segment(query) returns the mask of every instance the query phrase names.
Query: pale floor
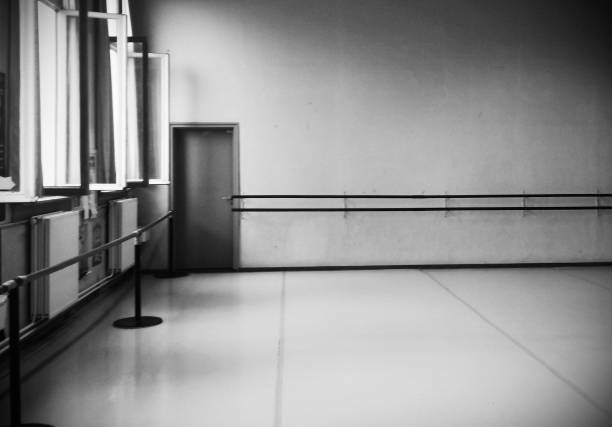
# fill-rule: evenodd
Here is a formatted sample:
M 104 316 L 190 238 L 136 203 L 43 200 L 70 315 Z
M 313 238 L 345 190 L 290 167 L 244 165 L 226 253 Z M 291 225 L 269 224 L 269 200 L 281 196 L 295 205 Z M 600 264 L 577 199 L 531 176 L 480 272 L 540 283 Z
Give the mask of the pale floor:
M 612 425 L 612 268 L 577 268 L 359 271 L 219 274 L 196 274 L 172 281 L 144 277 L 145 314 L 162 316 L 164 324 L 144 330 L 117 330 L 110 325 L 114 319 L 131 314 L 131 292 L 100 317 L 98 323 L 24 381 L 24 421 L 44 422 L 60 427 L 114 426 L 309 427 L 411 426 L 606 427 Z M 6 397 L 1 418 L 6 421 Z

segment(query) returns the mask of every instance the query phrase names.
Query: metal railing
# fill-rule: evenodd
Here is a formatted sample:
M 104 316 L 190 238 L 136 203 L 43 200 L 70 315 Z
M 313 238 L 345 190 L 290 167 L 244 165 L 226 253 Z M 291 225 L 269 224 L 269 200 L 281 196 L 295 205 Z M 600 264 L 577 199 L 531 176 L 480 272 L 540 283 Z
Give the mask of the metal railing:
M 512 194 L 504 193 L 499 194 L 409 194 L 405 195 L 393 194 L 388 195 L 368 194 L 364 195 L 352 194 L 343 194 L 339 195 L 329 194 L 284 194 L 252 195 L 247 194 L 237 195 L 232 195 L 231 199 L 243 199 L 268 198 L 272 199 L 276 198 L 295 199 L 340 199 L 344 198 L 359 199 L 433 199 L 456 198 L 513 198 L 530 197 L 534 198 L 575 197 L 612 197 L 612 194 L 604 193 L 516 193 Z
M 544 211 L 577 210 L 587 211 L 591 210 L 602 211 L 612 209 L 612 205 L 604 205 L 600 204 L 600 198 L 611 198 L 612 194 L 606 193 L 535 193 L 531 194 L 524 193 L 520 194 L 438 194 L 378 195 L 372 194 L 368 195 L 348 194 L 337 195 L 329 194 L 291 194 L 247 195 L 232 195 L 231 200 L 266 199 L 337 199 L 346 201 L 344 207 L 301 207 L 297 208 L 287 207 L 233 207 L 231 212 L 441 212 L 464 211 Z M 350 199 L 424 200 L 441 199 L 445 200 L 445 206 L 392 207 L 347 207 L 346 202 Z M 522 199 L 522 206 L 503 205 L 493 206 L 474 205 L 470 206 L 448 206 L 447 202 L 451 199 Z M 527 205 L 526 200 L 535 198 L 545 199 L 558 198 L 595 198 L 595 204 L 591 205 L 586 204 L 578 205 L 567 204 L 563 205 Z
M 21 419 L 21 345 L 19 323 L 19 288 L 35 280 L 63 269 L 82 260 L 131 240 L 135 239 L 134 281 L 134 316 L 115 321 L 113 325 L 120 328 L 135 328 L 152 326 L 162 322 L 161 318 L 141 315 L 141 302 L 140 265 L 141 251 L 140 247 L 143 243 L 142 234 L 167 219 L 169 223 L 168 244 L 169 250 L 173 251 L 173 221 L 174 211 L 170 211 L 158 219 L 122 237 L 118 238 L 84 253 L 61 262 L 52 266 L 41 269 L 25 275 L 21 275 L 5 282 L 0 285 L 0 295 L 7 294 L 8 298 L 9 328 L 9 378 L 10 412 L 11 427 L 22 426 Z M 168 266 L 168 276 L 172 277 L 174 270 L 174 257 L 170 255 Z M 43 426 L 45 424 L 30 424 Z

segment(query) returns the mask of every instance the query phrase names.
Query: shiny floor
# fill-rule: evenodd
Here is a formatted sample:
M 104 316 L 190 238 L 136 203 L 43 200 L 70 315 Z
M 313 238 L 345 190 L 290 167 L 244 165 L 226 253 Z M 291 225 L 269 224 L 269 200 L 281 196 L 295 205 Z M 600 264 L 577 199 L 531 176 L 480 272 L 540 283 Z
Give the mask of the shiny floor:
M 131 314 L 131 293 L 124 293 L 110 308 L 99 315 L 93 327 L 88 328 L 24 381 L 24 421 L 49 423 L 57 427 L 118 426 L 305 427 L 415 426 L 602 427 L 612 426 L 612 268 L 576 268 L 358 271 L 195 274 L 179 279 L 166 280 L 144 277 L 144 314 L 163 316 L 163 325 L 141 330 L 118 330 L 111 326 L 114 319 Z M 8 421 L 4 396 L 0 423 Z

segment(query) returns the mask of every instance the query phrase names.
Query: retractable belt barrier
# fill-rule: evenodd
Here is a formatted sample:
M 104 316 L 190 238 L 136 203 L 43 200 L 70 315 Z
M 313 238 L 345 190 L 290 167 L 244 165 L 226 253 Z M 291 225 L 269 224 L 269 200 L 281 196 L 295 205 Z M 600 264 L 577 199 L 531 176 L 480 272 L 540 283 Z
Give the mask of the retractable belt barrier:
M 113 324 L 117 328 L 132 329 L 153 326 L 162 323 L 162 318 L 141 315 L 141 249 L 143 233 L 167 219 L 169 220 L 169 249 L 173 249 L 172 238 L 172 232 L 174 211 L 169 211 L 165 215 L 125 236 L 116 239 L 82 254 L 46 268 L 24 275 L 19 276 L 0 284 L 0 295 L 7 294 L 8 298 L 9 324 L 9 375 L 10 411 L 11 427 L 28 426 L 37 427 L 52 427 L 46 424 L 32 423 L 22 423 L 21 403 L 21 345 L 19 323 L 19 288 L 37 279 L 58 271 L 71 265 L 130 240 L 137 239 L 134 247 L 135 253 L 135 261 L 133 269 L 134 279 L 134 316 L 116 320 Z M 168 272 L 166 277 L 173 277 L 174 269 L 173 254 L 169 254 Z

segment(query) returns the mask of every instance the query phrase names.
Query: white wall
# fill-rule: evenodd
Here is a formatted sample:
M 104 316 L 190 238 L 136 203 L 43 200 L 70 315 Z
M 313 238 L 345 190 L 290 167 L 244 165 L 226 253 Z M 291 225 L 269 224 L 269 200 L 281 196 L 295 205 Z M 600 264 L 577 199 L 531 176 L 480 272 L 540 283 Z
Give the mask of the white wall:
M 184 122 L 240 122 L 242 194 L 266 194 L 521 193 L 612 192 L 612 66 L 607 16 L 597 6 L 555 1 L 357 0 L 222 0 L 182 1 L 140 0 L 134 3 L 140 29 L 150 37 L 152 48 L 171 52 L 171 121 Z M 464 213 L 460 215 L 414 214 L 246 214 L 242 215 L 242 266 L 393 264 L 404 263 L 590 261 L 611 259 L 612 221 L 609 215 L 563 211 L 524 216 L 514 213 Z

